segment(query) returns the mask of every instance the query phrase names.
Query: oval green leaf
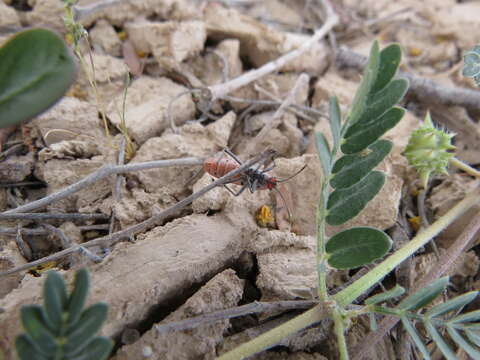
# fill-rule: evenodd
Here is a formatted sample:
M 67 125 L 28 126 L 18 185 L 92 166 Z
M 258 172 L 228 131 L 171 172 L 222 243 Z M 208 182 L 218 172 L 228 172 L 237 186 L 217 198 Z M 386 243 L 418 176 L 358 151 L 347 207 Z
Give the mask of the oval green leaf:
M 331 162 L 331 154 L 328 143 L 326 139 L 322 133 L 315 133 L 317 151 L 319 155 L 320 160 L 324 176 L 328 176 L 330 172 Z
M 49 108 L 63 96 L 74 81 L 76 73 L 76 65 L 70 51 L 60 37 L 52 31 L 45 29 L 31 29 L 20 33 L 16 35 L 0 48 L 0 128 L 17 124 L 30 119 Z
M 89 289 L 90 284 L 88 270 L 85 268 L 81 268 L 83 269 L 78 270 L 75 276 L 74 288 L 70 297 L 67 309 L 68 309 L 68 323 L 70 327 L 75 326 L 77 321 L 79 320 L 82 313 L 83 308 L 85 304 Z
M 52 324 L 56 334 L 58 334 L 63 325 L 63 312 L 66 308 L 68 297 L 67 291 L 62 277 L 55 271 L 49 271 L 44 286 L 44 305 L 45 311 L 50 322 Z
M 341 149 L 344 154 L 353 154 L 362 151 L 381 137 L 386 132 L 395 126 L 402 118 L 405 112 L 403 108 L 394 107 L 386 112 L 378 119 L 373 122 L 365 124 L 358 124 L 351 127 L 348 132 L 354 127 L 354 131 L 345 139 L 345 144 L 342 144 Z
M 449 282 L 449 276 L 443 277 L 436 280 L 430 284 L 424 287 L 418 291 L 404 299 L 396 308 L 404 310 L 409 310 L 413 311 L 419 309 L 428 304 L 444 291 L 447 286 Z
M 22 324 L 26 332 L 29 336 L 35 348 L 39 350 L 41 354 L 48 356 L 54 355 L 57 348 L 55 339 L 52 333 L 47 328 L 43 321 L 42 308 L 38 305 L 28 305 L 21 308 L 21 318 Z
M 360 181 L 348 188 L 335 190 L 329 197 L 327 205 L 327 209 L 328 211 L 326 219 L 327 223 L 331 225 L 340 225 L 353 218 L 360 213 L 370 200 L 372 200 L 382 187 L 385 181 L 385 176 L 382 172 L 376 171 L 372 171 Z
M 16 337 L 15 344 L 16 350 L 20 360 L 48 360 L 48 357 L 41 355 L 39 351 L 34 345 L 30 337 L 24 334 L 23 334 Z
M 368 147 L 366 155 L 360 154 L 346 155 L 337 160 L 334 165 L 332 172 L 335 174 L 330 183 L 333 188 L 345 188 L 351 186 L 361 180 L 387 156 L 393 147 L 393 142 L 386 140 L 379 140 Z
M 354 268 L 368 264 L 379 258 L 383 257 L 391 249 L 392 241 L 388 235 L 382 231 L 371 227 L 357 227 L 338 232 L 326 243 L 326 251 L 328 255 L 328 262 L 330 266 L 339 269 L 349 269 Z
M 391 80 L 395 75 L 401 60 L 401 56 L 402 54 L 400 46 L 397 44 L 391 44 L 383 49 L 380 53 L 380 64 L 377 77 L 375 83 L 372 88 L 372 93 L 375 93 L 384 88 Z
M 107 317 L 108 305 L 104 303 L 96 303 L 85 310 L 82 315 L 77 324 L 68 335 L 66 344 L 64 348 L 67 355 L 75 355 L 82 351 L 85 347 L 94 337 Z

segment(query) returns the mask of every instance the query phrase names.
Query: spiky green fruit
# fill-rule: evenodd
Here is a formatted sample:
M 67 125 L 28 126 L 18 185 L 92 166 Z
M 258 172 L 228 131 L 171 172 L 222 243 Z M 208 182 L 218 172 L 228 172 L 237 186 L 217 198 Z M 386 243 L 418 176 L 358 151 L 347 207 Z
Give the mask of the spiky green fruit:
M 451 142 L 455 134 L 446 132 L 440 129 L 434 127 L 429 113 L 426 114 L 425 120 L 422 126 L 411 134 L 408 144 L 403 154 L 407 158 L 409 165 L 415 167 L 421 179 L 423 188 L 426 188 L 430 175 L 436 173 L 447 174 L 447 168 L 449 160 L 455 155 L 450 151 L 455 149 Z

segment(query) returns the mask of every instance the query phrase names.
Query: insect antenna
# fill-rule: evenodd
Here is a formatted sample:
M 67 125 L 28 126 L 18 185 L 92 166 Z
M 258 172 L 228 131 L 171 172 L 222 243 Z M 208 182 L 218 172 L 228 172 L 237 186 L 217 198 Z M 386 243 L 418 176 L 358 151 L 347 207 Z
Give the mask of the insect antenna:
M 290 211 L 287 203 L 286 200 L 283 195 L 277 188 L 273 188 L 280 196 L 285 205 L 287 212 L 290 224 L 292 223 L 291 219 L 292 221 L 291 213 Z
M 296 176 L 301 172 L 307 167 L 307 164 L 305 164 L 301 169 L 292 175 L 285 179 L 278 180 L 278 179 L 275 181 L 279 183 L 288 181 L 289 180 Z

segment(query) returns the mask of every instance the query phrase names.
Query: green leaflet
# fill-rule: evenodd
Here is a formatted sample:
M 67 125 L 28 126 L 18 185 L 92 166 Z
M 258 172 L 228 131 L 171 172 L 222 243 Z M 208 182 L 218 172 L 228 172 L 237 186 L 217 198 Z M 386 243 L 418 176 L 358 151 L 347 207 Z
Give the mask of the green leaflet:
M 76 67 L 74 59 L 63 41 L 58 35 L 47 29 L 32 29 L 21 32 L 13 37 L 0 48 L 0 128 L 17 124 L 30 119 L 49 108 L 63 96 L 74 81 L 76 73 Z
M 440 316 L 446 313 L 453 311 L 461 310 L 464 306 L 473 301 L 478 294 L 478 291 L 472 291 L 461 295 L 433 307 L 428 311 L 424 314 L 429 317 L 435 317 Z
M 369 146 L 366 155 L 358 154 L 350 155 L 346 155 L 337 160 L 334 165 L 332 171 L 334 176 L 329 184 L 334 188 L 345 188 L 351 186 L 362 179 L 382 161 L 389 153 L 393 146 L 393 142 L 386 140 L 379 140 Z
M 329 114 L 330 126 L 332 135 L 334 142 L 334 147 L 335 149 L 340 141 L 341 131 L 341 115 L 340 108 L 338 103 L 338 99 L 334 96 L 330 97 L 329 104 Z
M 403 108 L 394 107 L 383 114 L 379 119 L 374 122 L 370 122 L 366 124 L 359 124 L 351 128 L 348 131 L 350 135 L 345 140 L 341 147 L 342 152 L 346 154 L 351 154 L 359 152 L 363 150 L 378 139 L 387 131 L 394 127 L 402 118 L 405 112 Z M 350 130 L 353 128 L 354 131 Z
M 444 291 L 447 286 L 449 282 L 449 277 L 443 277 L 438 279 L 430 284 L 424 287 L 406 298 L 399 304 L 397 308 L 403 310 L 409 310 L 413 311 L 421 308 L 428 304 Z
M 428 350 L 426 346 L 421 339 L 421 337 L 415 328 L 410 322 L 408 318 L 406 316 L 402 316 L 401 319 L 403 325 L 405 329 L 414 342 L 417 347 L 422 354 L 425 360 L 430 360 L 431 358 Z
M 328 199 L 327 208 L 328 211 L 326 219 L 327 223 L 331 225 L 340 225 L 351 219 L 360 213 L 370 200 L 372 200 L 382 187 L 385 181 L 385 176 L 382 172 L 376 171 L 372 171 L 365 177 L 363 179 L 352 186 L 344 189 L 338 189 L 333 192 Z
M 389 290 L 370 297 L 365 300 L 365 304 L 369 305 L 373 304 L 377 304 L 393 298 L 399 297 L 405 293 L 405 289 L 399 285 L 397 284 L 396 286 Z
M 97 337 L 88 344 L 86 349 L 79 355 L 71 358 L 71 360 L 88 360 L 92 359 L 99 360 L 103 360 L 107 359 L 114 345 L 113 341 L 105 337 Z
M 47 316 L 54 329 L 60 329 L 63 322 L 63 312 L 67 304 L 68 297 L 66 288 L 63 280 L 61 276 L 55 271 L 49 271 L 47 277 L 44 288 L 44 305 Z M 57 335 L 58 331 L 54 334 Z
M 396 73 L 401 60 L 401 47 L 397 44 L 392 44 L 384 48 L 380 53 L 380 65 L 378 70 L 378 74 L 375 82 L 371 90 L 372 93 L 376 93 L 385 87 L 389 83 Z
M 54 336 L 48 329 L 45 323 L 43 322 L 42 309 L 39 305 L 29 305 L 21 307 L 21 316 L 22 324 L 26 332 L 33 343 L 35 348 L 43 355 L 50 356 L 54 354 L 57 347 Z M 25 345 L 25 339 L 23 339 L 21 344 Z
M 381 231 L 371 227 L 355 227 L 337 233 L 326 243 L 326 251 L 328 255 L 328 262 L 330 266 L 339 269 L 347 269 L 354 268 L 368 264 L 377 259 L 384 256 L 388 252 L 392 245 L 392 241 L 388 235 Z
M 472 359 L 480 359 L 480 351 L 479 351 L 467 340 L 454 328 L 453 327 L 447 326 L 447 331 L 450 336 L 455 342 L 461 348 L 470 355 Z
M 70 297 L 67 309 L 68 309 L 69 319 L 68 317 L 69 328 L 75 326 L 82 313 L 82 310 L 85 304 L 86 298 L 88 294 L 89 286 L 90 286 L 88 272 L 84 267 L 77 272 L 75 277 L 74 288 Z
M 315 133 L 317 151 L 319 155 L 324 176 L 325 175 L 330 173 L 331 161 L 331 153 L 327 141 L 322 133 Z
M 20 360 L 48 360 L 48 358 L 40 353 L 39 351 L 34 345 L 32 341 L 28 335 L 23 334 L 16 337 L 15 343 L 16 349 Z

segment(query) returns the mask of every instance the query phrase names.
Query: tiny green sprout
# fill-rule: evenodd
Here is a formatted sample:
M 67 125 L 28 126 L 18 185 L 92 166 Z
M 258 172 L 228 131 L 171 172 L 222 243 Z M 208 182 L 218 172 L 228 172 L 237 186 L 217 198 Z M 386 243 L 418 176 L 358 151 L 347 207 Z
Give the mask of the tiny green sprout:
M 452 138 L 456 135 L 453 133 L 448 133 L 441 129 L 435 128 L 433 124 L 429 113 L 427 113 L 423 125 L 412 133 L 406 148 L 404 154 L 411 166 L 415 167 L 419 174 L 422 182 L 422 186 L 426 189 L 430 175 L 436 173 L 447 174 L 447 168 L 449 161 L 455 154 L 449 151 L 456 149 L 451 142 Z

